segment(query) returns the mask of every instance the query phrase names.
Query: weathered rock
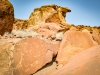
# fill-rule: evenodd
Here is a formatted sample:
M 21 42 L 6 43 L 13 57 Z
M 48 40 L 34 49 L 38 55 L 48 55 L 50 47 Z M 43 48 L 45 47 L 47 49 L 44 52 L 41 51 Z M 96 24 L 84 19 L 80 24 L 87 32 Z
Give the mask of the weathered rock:
M 13 55 L 13 49 L 14 51 L 13 47 L 14 49 L 14 44 L 12 43 L 5 43 L 7 44 L 3 44 L 1 45 L 0 43 L 0 75 L 13 75 L 13 69 L 12 65 L 13 59 L 12 61 Z
M 12 5 L 9 1 L 5 0 L 1 0 L 3 1 L 0 1 L 0 35 L 2 35 L 6 32 L 11 32 L 12 28 L 13 28 L 14 14 L 14 9 Z
M 32 38 L 28 38 L 20 41 L 16 44 L 14 54 L 14 68 L 16 68 L 14 71 L 14 75 L 29 75 L 33 73 L 34 73 L 41 68 L 46 64 L 52 61 L 53 56 L 54 56 L 56 55 L 59 48 L 59 42 L 46 40 L 41 39 L 34 37 Z
M 79 26 L 74 26 L 80 31 L 81 31 L 85 29 L 86 29 L 91 32 L 92 31 L 92 27 L 83 25 L 77 25 Z
M 27 29 L 28 24 L 28 20 L 24 20 L 15 18 L 14 20 L 13 27 L 14 30 L 25 29 Z
M 45 37 L 49 37 L 57 33 L 59 31 L 64 29 L 62 28 L 56 24 L 54 23 L 43 23 L 45 24 L 41 24 L 40 27 L 37 31 L 38 33 L 45 36 Z
M 93 30 L 92 35 L 94 40 L 99 44 L 100 44 L 100 32 L 99 31 L 100 29 L 95 28 L 91 29 Z
M 0 0 L 1 1 L 9 1 L 7 0 Z
M 96 71 L 99 75 L 99 71 L 100 69 L 98 65 L 100 64 L 98 60 L 99 60 L 100 57 L 96 55 L 100 48 L 100 45 L 98 50 L 98 47 L 96 51 L 91 50 L 93 51 L 84 52 L 87 49 L 93 46 L 100 44 L 100 27 L 93 27 L 81 25 L 76 26 L 68 24 L 65 19 L 66 15 L 66 12 L 71 12 L 71 10 L 65 7 L 58 6 L 53 4 L 51 5 L 47 5 L 39 7 L 41 8 L 36 8 L 31 14 L 29 18 L 29 20 L 23 20 L 15 18 L 14 17 L 14 10 L 12 4 L 7 0 L 0 0 L 0 75 L 29 75 L 33 73 L 37 75 L 44 74 L 42 75 L 47 75 L 51 73 L 52 71 L 56 69 L 57 65 L 55 64 L 52 66 L 47 67 L 37 73 L 34 73 L 37 71 L 47 64 L 48 63 L 52 61 L 53 63 L 52 59 L 57 53 L 58 52 L 57 60 L 59 65 L 61 64 L 66 65 L 64 64 L 68 63 L 68 66 L 60 69 L 54 73 L 52 74 L 56 75 L 67 74 L 73 73 L 70 75 L 82 75 L 82 73 L 86 73 L 89 74 L 92 70 L 95 74 L 92 75 L 96 75 Z M 58 40 L 62 40 L 60 47 L 60 50 L 59 48 L 59 44 Z M 81 64 L 82 66 L 82 68 L 76 69 L 74 69 L 80 67 Z M 90 58 L 86 58 L 84 57 L 85 55 Z M 43 35 L 45 36 L 43 39 L 41 35 Z M 78 54 L 79 52 L 82 52 L 79 56 Z M 4 32 L 11 32 L 11 34 L 7 33 Z M 51 40 L 56 40 L 58 41 L 49 41 Z M 93 62 L 91 59 L 94 57 Z M 64 37 L 63 34 L 65 31 L 66 33 L 65 32 Z M 69 59 L 72 57 L 73 57 L 71 60 Z M 85 67 L 82 65 L 85 64 Z M 77 54 L 77 56 L 73 56 Z M 95 65 L 97 65 L 98 66 L 93 66 Z M 94 69 L 99 68 L 96 70 Z M 63 37 L 63 41 L 62 38 L 62 36 Z M 58 50 L 58 48 L 59 49 L 59 53 Z M 82 60 L 79 59 L 83 58 L 82 59 Z M 13 62 L 14 59 L 14 64 Z M 75 66 L 74 64 L 75 61 Z M 78 66 L 77 64 L 78 61 Z M 12 33 L 11 31 L 12 29 Z M 91 36 L 90 34 L 91 32 Z M 44 39 L 45 37 L 45 41 Z M 15 45 L 16 43 L 16 47 Z M 94 55 L 93 53 L 94 51 Z M 81 55 L 82 53 L 82 57 Z M 13 56 L 14 54 L 14 58 Z
M 67 31 L 65 32 L 63 37 L 62 40 L 61 45 L 60 43 L 60 48 L 58 52 L 57 58 L 58 64 L 60 64 L 65 65 L 71 57 L 82 51 L 87 49 L 93 46 L 98 45 L 93 39 L 89 32 L 85 31 L 84 32 L 72 30 Z
M 29 27 L 33 27 L 33 29 L 38 29 L 39 25 L 42 23 L 48 23 L 53 22 L 57 24 L 58 25 L 62 26 L 63 28 L 63 26 L 68 27 L 69 26 L 68 23 L 67 24 L 65 20 L 66 12 L 71 12 L 71 10 L 69 8 L 65 7 L 58 6 L 54 4 L 50 5 L 41 6 L 40 8 L 38 8 L 34 9 L 34 12 L 32 12 L 29 18 Z
M 3 39 L 4 38 L 0 39 L 0 75 L 13 75 L 13 65 L 12 67 L 13 61 L 13 53 L 15 44 L 20 40 L 22 39 L 18 38 L 13 38 Z
M 81 52 L 78 54 L 72 57 L 66 65 L 60 69 L 59 69 L 51 74 L 49 75 L 100 75 L 100 45 L 96 46 L 95 46 L 88 49 L 82 52 Z

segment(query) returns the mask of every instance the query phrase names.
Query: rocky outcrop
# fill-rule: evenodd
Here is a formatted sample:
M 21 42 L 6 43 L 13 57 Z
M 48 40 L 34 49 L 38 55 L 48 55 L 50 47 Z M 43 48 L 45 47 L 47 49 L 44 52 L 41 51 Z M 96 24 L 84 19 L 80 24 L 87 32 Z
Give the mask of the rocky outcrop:
M 14 30 L 27 29 L 28 24 L 28 20 L 25 20 L 14 18 L 13 29 Z
M 91 29 L 93 30 L 92 33 L 93 38 L 100 46 L 100 27 L 96 28 L 95 27 Z
M 73 25 L 80 31 L 81 31 L 85 29 L 91 32 L 92 32 L 92 27 L 83 25 L 79 25 L 77 26 Z
M 61 45 L 60 43 L 60 48 L 58 52 L 57 59 L 59 66 L 60 64 L 64 65 L 68 62 L 70 58 L 80 52 L 89 48 L 93 46 L 98 45 L 93 39 L 89 32 L 85 31 L 81 32 L 81 31 L 70 30 L 65 32 L 63 37 L 62 40 Z
M 70 29 L 73 30 L 75 30 L 79 31 L 88 30 L 92 36 L 94 41 L 96 41 L 99 45 L 100 43 L 100 26 L 96 27 L 98 26 L 90 27 L 92 26 L 80 25 L 77 26 L 72 24 L 71 25 Z
M 55 5 L 56 4 L 42 6 L 39 8 L 34 9 L 34 12 L 32 12 L 28 20 L 25 20 L 14 18 L 14 11 L 13 6 L 7 1 L 9 0 L 0 0 L 0 75 L 41 75 L 48 75 L 52 73 L 51 75 L 67 75 L 65 74 L 72 75 L 83 75 L 84 72 L 85 74 L 86 75 L 95 75 L 99 74 L 100 67 L 99 63 L 100 55 L 99 57 L 100 51 L 100 46 L 95 46 L 100 44 L 100 27 L 93 27 L 81 25 L 76 26 L 72 24 L 68 24 L 65 20 L 66 14 L 66 12 L 70 12 L 72 11 L 68 8 Z M 7 33 L 7 32 L 11 32 L 12 33 Z M 62 66 L 63 65 L 62 69 L 60 66 Z M 57 71 L 54 70 L 58 69 Z M 51 72 L 55 71 L 54 73 Z M 94 46 L 96 47 L 91 47 Z
M 2 35 L 6 32 L 11 32 L 13 28 L 14 14 L 14 10 L 13 6 L 9 1 L 5 0 L 1 0 L 0 3 L 0 35 Z
M 33 73 L 34 73 L 41 68 L 46 64 L 52 61 L 52 58 L 57 54 L 59 47 L 59 42 L 55 41 L 53 41 L 45 40 L 34 37 L 33 38 L 29 38 L 19 41 L 15 46 L 15 50 L 13 56 L 14 54 L 14 69 L 15 67 L 14 71 L 14 75 L 29 75 Z
M 81 52 L 78 54 L 72 57 L 66 65 L 60 69 L 59 69 L 51 74 L 49 75 L 100 75 L 100 45 L 96 46 L 95 46 L 88 49 L 82 52 Z
M 9 1 L 7 0 L 0 0 L 1 1 Z
M 66 12 L 71 12 L 71 10 L 69 8 L 65 7 L 58 6 L 54 4 L 50 5 L 46 5 L 39 8 L 34 9 L 34 12 L 32 12 L 29 18 L 29 27 L 33 27 L 33 29 L 38 29 L 41 23 L 48 23 L 52 22 L 55 23 L 60 26 L 66 28 L 70 27 L 71 26 L 67 23 L 66 22 L 65 18 L 66 16 Z

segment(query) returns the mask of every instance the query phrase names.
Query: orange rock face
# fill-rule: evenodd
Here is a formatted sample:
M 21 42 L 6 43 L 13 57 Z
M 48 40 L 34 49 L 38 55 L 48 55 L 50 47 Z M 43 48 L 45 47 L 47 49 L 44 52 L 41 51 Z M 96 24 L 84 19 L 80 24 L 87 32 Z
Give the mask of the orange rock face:
M 72 57 L 66 65 L 60 69 L 59 69 L 51 74 L 49 75 L 100 75 L 100 45 L 96 46 L 95 46 L 88 49 L 82 52 L 81 52 L 78 54 Z
M 71 57 L 80 52 L 89 48 L 93 46 L 98 45 L 92 38 L 92 36 L 87 32 L 76 31 L 72 30 L 71 32 L 70 30 L 65 32 L 63 37 L 62 40 L 61 45 L 60 43 L 60 48 L 58 52 L 57 58 L 58 64 L 62 64 L 65 65 Z
M 100 45 L 100 30 L 99 32 L 100 28 L 100 26 L 97 30 L 97 28 L 93 28 L 93 32 L 92 35 L 95 41 Z
M 58 25 L 62 27 L 66 27 L 65 28 L 69 26 L 67 22 L 66 24 L 65 16 L 66 18 L 66 12 L 71 12 L 71 10 L 69 8 L 65 7 L 58 6 L 54 4 L 50 4 L 52 5 L 46 5 L 42 6 L 39 8 L 34 9 L 34 13 L 33 11 L 30 16 L 28 21 L 29 25 L 28 27 L 32 27 L 34 29 L 38 29 L 38 25 L 39 27 L 41 23 L 52 23 L 52 22 L 57 24 Z
M 33 73 L 34 73 L 45 65 L 45 64 L 50 62 L 50 60 L 51 62 L 54 55 L 55 57 L 55 53 L 56 55 L 59 48 L 59 42 L 54 41 L 50 41 L 41 39 L 34 37 L 32 38 L 28 38 L 20 41 L 16 44 L 14 54 L 13 52 L 14 58 L 14 66 L 16 69 L 14 71 L 14 75 L 29 75 Z
M 9 1 L 0 1 L 0 35 L 2 35 L 6 32 L 11 32 L 12 28 L 13 28 L 14 14 L 14 9 L 12 5 Z
M 24 20 L 15 18 L 14 20 L 13 27 L 14 30 L 25 29 L 27 29 L 28 24 L 27 20 Z

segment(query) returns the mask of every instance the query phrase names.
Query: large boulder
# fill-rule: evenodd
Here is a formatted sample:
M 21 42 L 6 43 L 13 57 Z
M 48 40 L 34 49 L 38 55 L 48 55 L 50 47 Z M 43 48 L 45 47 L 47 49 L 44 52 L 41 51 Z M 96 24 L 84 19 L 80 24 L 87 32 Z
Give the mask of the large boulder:
M 15 67 L 14 71 L 14 75 L 29 75 L 33 73 L 34 73 L 41 68 L 46 64 L 52 61 L 53 55 L 54 57 L 57 53 L 59 48 L 59 42 L 55 41 L 46 40 L 40 39 L 36 37 L 32 37 L 34 38 L 27 38 L 20 41 L 16 44 L 14 54 L 13 52 L 14 58 L 14 69 Z
M 0 35 L 2 35 L 6 32 L 11 32 L 12 28 L 13 28 L 14 14 L 14 10 L 13 6 L 9 1 L 5 0 L 0 0 Z
M 61 45 L 60 43 L 60 48 L 58 52 L 57 59 L 58 64 L 60 65 L 60 64 L 64 65 L 68 62 L 70 58 L 80 52 L 89 48 L 93 46 L 98 45 L 93 39 L 90 33 L 86 30 L 82 31 L 84 32 L 74 30 L 70 30 L 65 32 L 63 37 L 62 40 Z
M 13 75 L 13 69 L 12 65 L 13 59 L 12 61 L 13 56 L 13 52 L 14 48 L 13 50 L 14 46 L 14 43 L 8 43 L 4 44 L 0 44 L 0 75 Z
M 38 29 L 38 27 L 39 27 L 41 23 L 48 23 L 52 22 L 56 23 L 56 24 L 61 26 L 64 27 L 64 26 L 67 27 L 69 26 L 67 22 L 66 24 L 65 16 L 66 18 L 66 12 L 71 12 L 71 10 L 69 8 L 65 7 L 58 6 L 54 4 L 50 4 L 52 5 L 46 5 L 42 6 L 39 8 L 34 9 L 34 12 L 32 12 L 29 18 L 28 23 L 29 21 L 29 26 L 27 27 L 33 27 L 33 29 Z
M 96 46 L 95 46 L 88 49 L 84 51 L 79 53 L 71 58 L 67 64 L 63 67 L 59 69 L 51 74 L 49 75 L 100 75 L 100 45 Z

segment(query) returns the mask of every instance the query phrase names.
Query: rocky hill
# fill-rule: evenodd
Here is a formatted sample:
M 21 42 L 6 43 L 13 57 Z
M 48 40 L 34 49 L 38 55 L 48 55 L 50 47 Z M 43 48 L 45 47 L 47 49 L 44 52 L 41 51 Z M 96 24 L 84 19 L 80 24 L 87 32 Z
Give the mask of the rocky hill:
M 18 19 L 14 17 L 14 9 L 12 4 L 7 0 L 0 0 L 0 75 L 100 75 L 100 26 L 98 27 L 93 27 L 82 25 L 78 25 L 78 26 L 71 24 L 67 23 L 65 19 L 67 13 L 72 11 L 67 7 L 58 6 L 54 4 L 41 6 L 40 8 L 35 8 L 33 12 L 30 14 L 29 19 L 25 20 Z

